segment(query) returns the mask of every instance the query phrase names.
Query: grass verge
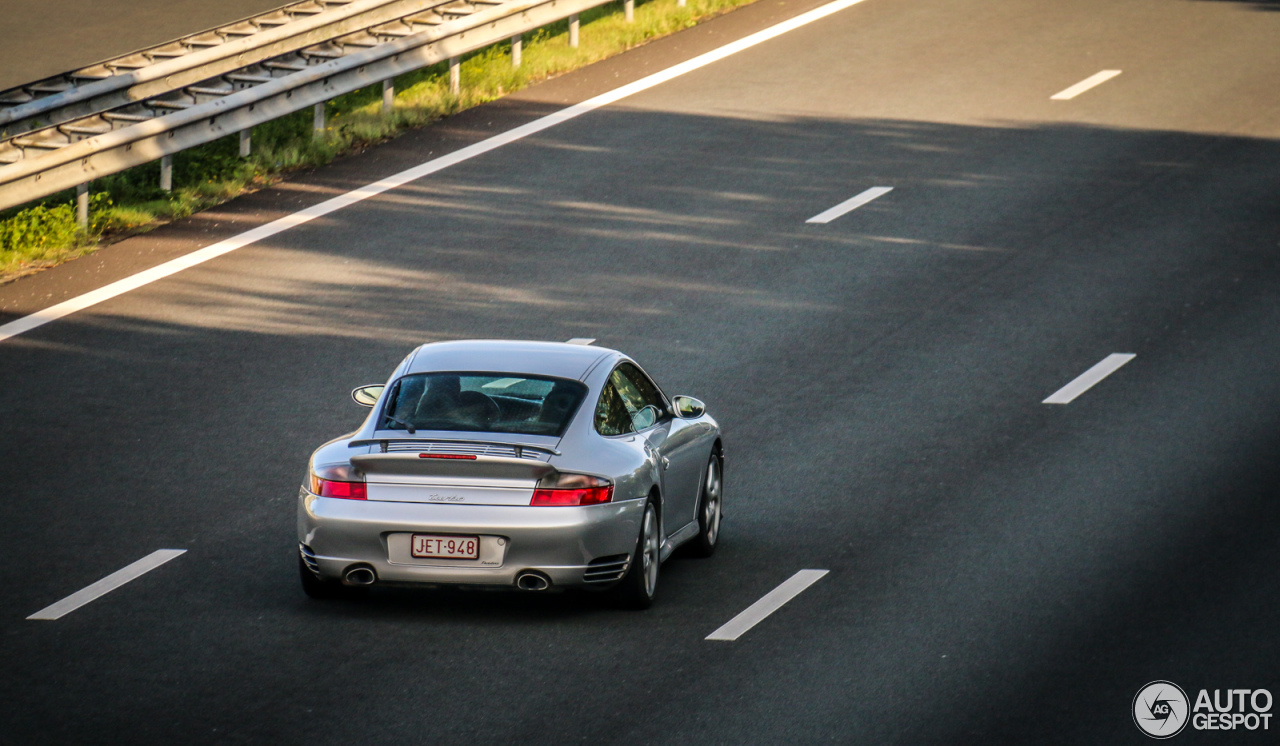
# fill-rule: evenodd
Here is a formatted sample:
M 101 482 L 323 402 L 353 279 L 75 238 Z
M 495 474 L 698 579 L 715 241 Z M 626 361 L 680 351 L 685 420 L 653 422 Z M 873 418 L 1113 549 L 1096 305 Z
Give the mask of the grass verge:
M 322 165 L 343 154 L 357 150 L 543 80 L 580 68 L 755 0 L 691 0 L 682 8 L 673 0 L 655 0 L 636 7 L 634 22 L 626 22 L 617 3 L 581 13 L 580 46 L 569 48 L 566 20 L 525 35 L 521 68 L 512 68 L 509 45 L 499 44 L 466 56 L 461 63 L 461 94 L 450 93 L 445 63 L 397 77 L 395 106 L 389 115 L 381 112 L 381 86 L 374 86 L 335 98 L 327 104 L 325 132 L 319 138 L 312 133 L 312 114 L 308 109 L 253 128 L 253 153 L 245 159 L 238 156 L 238 137 L 232 136 L 174 155 L 174 191 L 159 190 L 159 163 L 155 162 L 92 182 L 89 229 L 76 225 L 73 192 L 67 192 L 0 213 L 0 283 L 78 257 L 116 239 L 144 231 L 278 181 L 291 171 Z

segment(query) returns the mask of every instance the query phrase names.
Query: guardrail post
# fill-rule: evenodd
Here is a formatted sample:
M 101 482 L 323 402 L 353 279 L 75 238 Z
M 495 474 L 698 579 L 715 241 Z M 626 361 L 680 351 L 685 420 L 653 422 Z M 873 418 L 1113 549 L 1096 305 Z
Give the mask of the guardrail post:
M 634 9 L 635 5 L 634 0 L 624 0 L 624 18 L 626 22 L 632 22 L 634 19 Z
M 511 49 L 512 63 L 513 67 L 520 67 L 522 59 L 522 34 L 518 34 L 511 37 Z
M 313 126 L 314 134 L 318 135 L 324 131 L 325 127 L 325 103 L 322 102 L 314 105 Z
M 569 46 L 576 49 L 579 45 L 579 14 L 574 14 L 569 17 Z
M 160 187 L 163 191 L 168 192 L 172 191 L 172 180 L 173 170 L 172 155 L 165 155 L 161 157 L 160 166 Z
M 460 57 L 450 57 L 449 62 L 450 92 L 456 95 L 460 93 Z
M 239 132 L 239 155 L 243 158 L 247 158 L 251 152 L 251 128 L 243 130 Z
M 394 77 L 383 81 L 382 88 L 383 97 L 382 102 L 382 110 L 384 115 L 392 113 L 395 93 Z
M 87 230 L 89 226 L 89 182 L 86 182 L 76 187 L 77 224 L 83 229 Z

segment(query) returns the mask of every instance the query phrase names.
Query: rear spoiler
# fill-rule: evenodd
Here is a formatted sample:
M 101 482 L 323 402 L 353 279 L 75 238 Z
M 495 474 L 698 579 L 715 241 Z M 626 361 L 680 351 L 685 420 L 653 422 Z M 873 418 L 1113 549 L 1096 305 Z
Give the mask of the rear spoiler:
M 378 475 L 430 476 L 463 478 L 537 480 L 556 471 L 549 463 L 535 460 L 481 455 L 477 456 L 445 458 L 409 452 L 357 454 L 350 457 L 350 463 L 359 470 L 370 476 Z
M 369 474 L 396 474 L 410 476 L 426 476 L 472 478 L 523 479 L 537 480 L 556 470 L 548 462 L 546 457 L 526 456 L 524 452 L 529 450 L 559 455 L 559 451 L 551 447 L 524 443 L 467 439 L 449 439 L 431 438 L 413 439 L 394 438 L 352 441 L 351 445 L 374 445 L 376 452 L 350 455 L 350 463 L 358 469 Z M 463 446 L 453 451 L 431 451 L 431 446 Z M 484 453 L 487 448 L 500 448 L 501 453 Z M 423 447 L 421 451 L 412 449 L 419 441 Z M 400 447 L 388 449 L 388 443 L 394 443 Z
M 433 437 L 420 439 L 425 443 L 450 443 L 514 447 L 518 452 L 523 449 L 536 450 L 558 456 L 563 455 L 560 451 L 552 447 L 535 444 L 504 441 L 469 439 L 457 439 Z M 349 441 L 348 445 L 352 447 L 370 445 L 378 445 L 385 453 L 387 444 L 391 441 L 405 442 L 413 438 L 391 438 L 358 439 Z

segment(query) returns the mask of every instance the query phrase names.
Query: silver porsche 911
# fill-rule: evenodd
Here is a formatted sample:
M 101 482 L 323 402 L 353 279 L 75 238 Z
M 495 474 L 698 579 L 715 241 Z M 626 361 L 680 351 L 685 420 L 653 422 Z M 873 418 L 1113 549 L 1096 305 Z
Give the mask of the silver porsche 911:
M 426 344 L 413 351 L 394 371 L 386 384 L 355 388 L 351 397 L 373 410 L 358 431 L 327 443 L 314 452 L 298 501 L 299 570 L 304 591 L 313 598 L 333 596 L 376 583 L 501 586 L 530 591 L 576 587 L 610 589 L 626 605 L 644 609 L 653 601 L 660 563 L 686 542 L 695 554 L 708 557 L 716 548 L 721 523 L 723 450 L 720 429 L 699 400 L 684 396 L 668 397 L 636 363 L 620 352 L 592 346 L 525 341 L 463 341 Z

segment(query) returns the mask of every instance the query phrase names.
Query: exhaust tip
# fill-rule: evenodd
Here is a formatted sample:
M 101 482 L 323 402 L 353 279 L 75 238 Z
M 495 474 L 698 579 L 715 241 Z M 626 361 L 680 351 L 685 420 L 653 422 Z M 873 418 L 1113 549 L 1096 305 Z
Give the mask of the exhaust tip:
M 522 573 L 516 577 L 516 585 L 520 590 L 527 591 L 542 591 L 547 590 L 550 586 L 550 580 L 542 574 L 530 571 Z
M 349 585 L 364 586 L 373 584 L 377 577 L 371 568 L 361 566 L 348 569 L 343 577 L 343 582 Z

